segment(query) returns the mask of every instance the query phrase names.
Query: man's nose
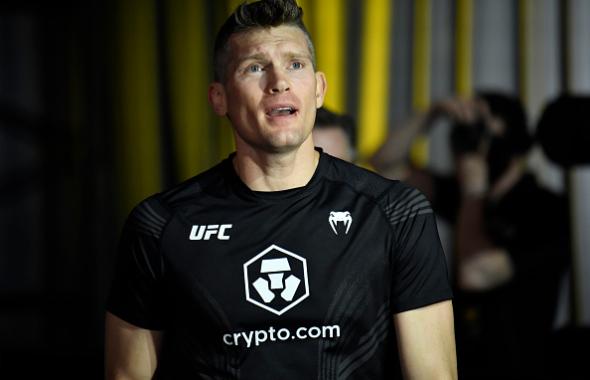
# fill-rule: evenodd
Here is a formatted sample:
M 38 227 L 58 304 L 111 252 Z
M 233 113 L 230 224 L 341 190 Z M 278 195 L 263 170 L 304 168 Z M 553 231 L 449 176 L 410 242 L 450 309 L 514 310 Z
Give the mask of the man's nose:
M 273 94 L 277 94 L 285 92 L 290 90 L 290 84 L 288 79 L 285 73 L 279 68 L 274 68 L 269 69 L 268 88 L 269 93 Z

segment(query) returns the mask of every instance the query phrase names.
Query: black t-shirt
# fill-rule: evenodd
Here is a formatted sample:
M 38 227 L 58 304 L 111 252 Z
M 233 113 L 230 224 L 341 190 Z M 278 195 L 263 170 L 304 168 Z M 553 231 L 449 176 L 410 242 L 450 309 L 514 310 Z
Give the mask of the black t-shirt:
M 395 378 L 399 367 L 392 318 L 393 314 L 452 298 L 444 255 L 430 204 L 419 191 L 400 182 L 385 179 L 371 172 L 322 153 L 315 174 L 305 187 L 277 192 L 252 192 L 237 176 L 231 164 L 232 156 L 213 168 L 166 192 L 157 194 L 140 203 L 129 216 L 120 242 L 118 263 L 107 308 L 109 312 L 138 327 L 165 331 L 156 378 L 167 379 L 365 379 Z

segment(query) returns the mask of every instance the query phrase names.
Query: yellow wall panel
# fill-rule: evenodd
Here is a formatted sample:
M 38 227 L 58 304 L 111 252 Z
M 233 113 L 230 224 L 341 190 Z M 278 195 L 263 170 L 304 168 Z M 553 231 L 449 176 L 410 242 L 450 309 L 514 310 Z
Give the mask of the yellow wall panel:
M 321 0 L 313 3 L 312 14 L 313 24 L 314 22 L 313 34 L 318 64 L 318 69 L 326 74 L 328 85 L 328 89 L 325 100 L 325 105 L 331 109 L 340 112 L 345 112 L 345 79 L 344 74 L 346 71 L 344 55 L 346 31 L 345 24 L 345 3 L 341 0 Z
M 179 179 L 185 179 L 211 166 L 215 149 L 213 133 L 211 133 L 213 120 L 207 98 L 207 89 L 212 73 L 210 48 L 206 27 L 207 23 L 203 1 L 185 0 L 177 0 L 173 2 L 167 2 L 167 32 L 169 65 L 170 93 L 171 109 L 176 159 Z
M 413 108 L 417 110 L 423 111 L 427 109 L 430 103 L 430 83 L 431 77 L 430 73 L 431 67 L 431 0 L 415 0 L 414 23 L 413 60 L 412 73 L 412 80 Z
M 115 90 L 115 116 L 117 139 L 117 167 L 121 169 L 118 174 L 122 203 L 122 211 L 125 215 L 137 202 L 154 192 L 161 190 L 160 144 L 157 71 L 156 21 L 154 3 L 137 0 L 130 0 L 118 3 L 117 27 L 119 32 L 119 39 L 117 48 L 117 70 L 116 80 L 113 85 Z
M 456 10 L 457 14 L 456 19 L 455 41 L 456 45 L 456 70 L 455 74 L 456 80 L 456 90 L 457 94 L 467 97 L 472 95 L 473 88 L 472 59 L 473 29 L 473 0 L 456 0 Z
M 363 2 L 362 40 L 360 91 L 359 118 L 358 122 L 359 132 L 359 152 L 361 161 L 372 155 L 382 143 L 388 130 L 387 109 L 387 100 L 390 95 L 388 87 L 390 68 L 390 46 L 393 0 L 372 0 Z

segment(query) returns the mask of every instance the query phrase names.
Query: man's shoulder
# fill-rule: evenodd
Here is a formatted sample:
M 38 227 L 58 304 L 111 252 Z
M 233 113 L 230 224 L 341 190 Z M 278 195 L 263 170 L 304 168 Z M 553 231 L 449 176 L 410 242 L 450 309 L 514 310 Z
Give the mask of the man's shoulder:
M 223 188 L 226 181 L 226 163 L 225 160 L 216 165 L 167 189 L 153 194 L 139 202 L 132 213 L 143 210 L 149 210 L 165 217 L 173 213 L 178 209 L 183 207 L 208 194 L 216 194 Z
M 329 172 L 327 178 L 332 181 L 341 183 L 352 188 L 357 192 L 364 194 L 372 198 L 377 199 L 399 195 L 403 194 L 404 191 L 411 188 L 411 186 L 399 180 L 386 178 L 369 168 L 364 167 L 332 157 L 331 158 L 332 164 Z
M 330 180 L 336 181 L 341 183 L 345 186 L 350 186 L 357 192 L 373 199 L 381 208 L 392 224 L 397 224 L 411 217 L 433 213 L 430 202 L 420 190 L 402 181 L 393 179 L 388 179 L 373 171 L 338 159 L 333 159 L 332 169 L 328 176 Z
M 164 191 L 159 194 L 161 201 L 167 204 L 171 207 L 176 207 L 181 206 L 185 203 L 190 202 L 197 197 L 201 197 L 205 194 L 214 193 L 223 189 L 221 189 L 227 181 L 227 159 L 216 165 L 192 177 L 187 179 L 171 188 Z

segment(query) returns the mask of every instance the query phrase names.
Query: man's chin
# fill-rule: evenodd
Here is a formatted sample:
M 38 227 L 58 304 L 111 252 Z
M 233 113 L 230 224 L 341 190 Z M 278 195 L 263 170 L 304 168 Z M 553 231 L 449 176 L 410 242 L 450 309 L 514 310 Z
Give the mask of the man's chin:
M 286 154 L 298 151 L 302 146 L 306 146 L 308 145 L 313 148 L 313 144 L 311 138 L 311 133 L 305 134 L 300 131 L 274 131 L 275 133 L 268 133 L 265 135 L 260 135 L 255 139 L 242 139 L 243 143 L 249 145 L 252 149 L 269 154 Z
M 270 154 L 287 154 L 295 152 L 301 147 L 301 144 L 273 144 L 267 146 L 263 148 L 263 150 Z
M 288 153 L 299 149 L 306 142 L 306 137 L 302 136 L 298 133 L 288 133 L 272 136 L 268 141 L 267 147 L 271 150 L 276 153 Z

